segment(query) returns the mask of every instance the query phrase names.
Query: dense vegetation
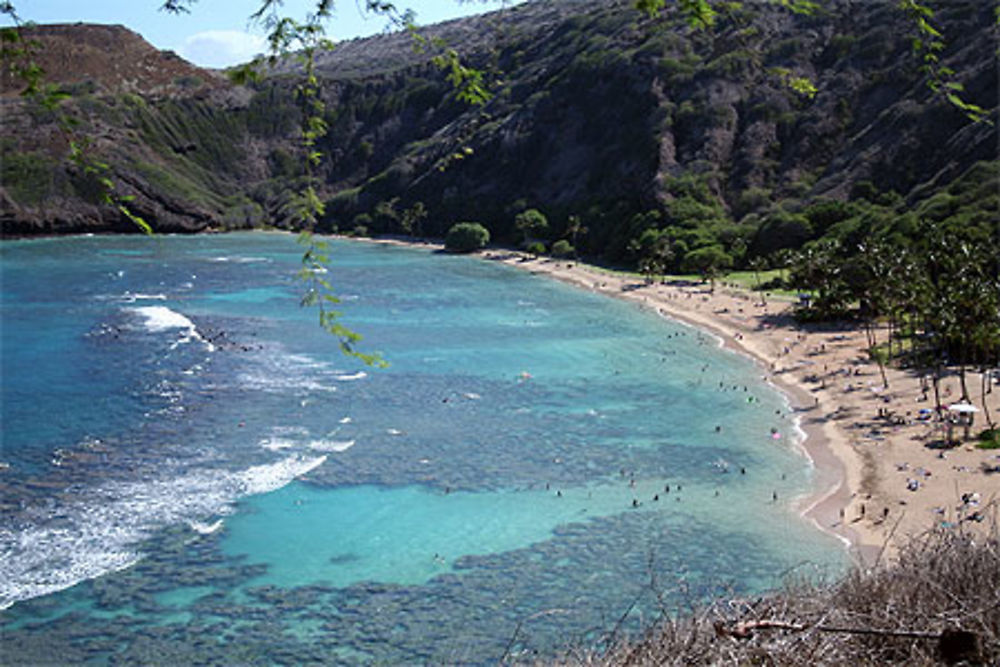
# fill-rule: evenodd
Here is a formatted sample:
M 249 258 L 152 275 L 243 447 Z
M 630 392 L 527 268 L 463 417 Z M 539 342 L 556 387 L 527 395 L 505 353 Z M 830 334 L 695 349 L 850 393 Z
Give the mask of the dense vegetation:
M 1000 163 L 979 163 L 951 185 L 913 207 L 893 206 L 891 200 L 882 203 L 865 200 L 845 205 L 828 204 L 810 209 L 800 222 L 807 229 L 825 225 L 824 234 L 806 242 L 799 251 L 786 254 L 790 285 L 813 292 L 815 297 L 801 315 L 824 320 L 853 314 L 865 322 L 870 354 L 881 367 L 891 361 L 932 375 L 935 405 L 941 405 L 938 382 L 942 368 L 953 365 L 960 367 L 961 400 L 970 400 L 965 373 L 966 364 L 987 370 L 1000 364 L 1000 194 L 994 184 L 1000 182 Z M 888 323 L 887 339 L 878 340 L 879 322 Z M 990 411 L 983 406 L 988 425 L 994 426 Z
M 481 225 L 477 223 L 464 222 L 453 225 L 449 230 L 445 239 L 445 247 L 448 251 L 465 253 L 475 251 L 484 248 L 489 242 L 489 232 Z
M 515 216 L 527 209 L 539 208 L 550 220 L 547 242 L 569 237 L 572 216 L 587 233 L 570 242 L 592 258 L 671 271 L 744 265 L 783 248 L 796 248 L 825 234 L 822 207 L 848 203 L 912 206 L 968 169 L 978 159 L 994 159 L 995 129 L 985 123 L 972 127 L 961 113 L 937 103 L 921 85 L 903 18 L 887 6 L 869 5 L 851 15 L 802 17 L 761 8 L 728 16 L 707 34 L 679 27 L 680 17 L 647 21 L 638 14 L 595 7 L 554 24 L 529 30 L 527 20 L 499 33 L 491 57 L 480 64 L 494 76 L 496 95 L 484 108 L 471 110 L 438 105 L 425 109 L 409 101 L 405 86 L 368 80 L 364 90 L 349 82 L 339 102 L 379 112 L 349 114 L 355 135 L 341 135 L 331 148 L 344 152 L 344 142 L 354 141 L 375 157 L 383 144 L 391 149 L 368 175 L 360 176 L 330 202 L 330 224 L 345 228 L 344 221 L 389 202 L 422 202 L 431 213 L 427 233 L 441 234 L 453 220 L 480 219 L 500 242 L 522 242 Z M 986 74 L 996 69 L 963 45 L 948 54 L 978 99 L 996 99 Z M 979 6 L 952 2 L 942 16 L 952 31 L 988 29 L 989 15 Z M 792 70 L 813 75 L 819 91 L 812 99 L 790 90 L 778 73 Z M 391 137 L 395 128 L 412 126 L 411 119 L 429 123 L 420 140 L 399 146 Z M 389 114 L 380 106 L 388 99 L 400 109 Z M 399 231 L 386 219 L 383 231 Z

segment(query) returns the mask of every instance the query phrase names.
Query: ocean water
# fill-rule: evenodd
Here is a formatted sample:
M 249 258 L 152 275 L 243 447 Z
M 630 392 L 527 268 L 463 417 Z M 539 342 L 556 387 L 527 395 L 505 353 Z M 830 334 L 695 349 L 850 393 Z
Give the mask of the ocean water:
M 247 233 L 221 236 L 91 237 L 11 241 L 0 244 L 3 441 L 0 474 L 0 656 L 5 663 L 138 661 L 168 663 L 493 663 L 504 657 L 553 657 L 570 646 L 600 648 L 613 637 L 715 595 L 757 595 L 790 574 L 834 577 L 847 562 L 841 545 L 796 515 L 793 501 L 811 489 L 811 468 L 799 448 L 793 414 L 750 361 L 719 348 L 715 339 L 636 306 L 536 277 L 496 263 L 414 249 L 335 241 L 331 273 L 345 323 L 364 335 L 363 349 L 381 351 L 391 366 L 379 371 L 344 356 L 299 300 L 304 288 L 294 276 L 302 250 L 288 235 Z

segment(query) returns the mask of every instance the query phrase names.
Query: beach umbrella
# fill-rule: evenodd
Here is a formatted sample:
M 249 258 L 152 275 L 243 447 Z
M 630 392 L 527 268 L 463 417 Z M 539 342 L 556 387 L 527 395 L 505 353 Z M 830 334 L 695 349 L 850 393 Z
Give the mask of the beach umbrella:
M 947 410 L 960 413 L 973 413 L 978 412 L 978 409 L 974 406 L 970 404 L 964 403 L 957 403 L 949 406 Z

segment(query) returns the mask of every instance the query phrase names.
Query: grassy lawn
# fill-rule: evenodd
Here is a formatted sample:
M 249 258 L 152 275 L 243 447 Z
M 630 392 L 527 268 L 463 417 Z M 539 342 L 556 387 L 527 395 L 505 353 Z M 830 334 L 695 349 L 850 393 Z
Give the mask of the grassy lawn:
M 775 269 L 760 272 L 756 274 L 752 271 L 736 271 L 728 273 L 716 280 L 717 287 L 734 285 L 740 289 L 755 291 L 758 283 L 766 284 L 783 274 L 783 270 Z M 646 275 L 637 272 L 590 265 L 597 271 L 620 277 L 625 277 L 636 280 L 645 281 Z M 703 278 L 697 274 L 668 274 L 661 276 L 657 276 L 657 282 L 661 279 L 667 282 L 678 282 L 701 283 Z M 798 290 L 776 289 L 768 289 L 767 291 L 772 297 L 789 298 L 797 298 Z

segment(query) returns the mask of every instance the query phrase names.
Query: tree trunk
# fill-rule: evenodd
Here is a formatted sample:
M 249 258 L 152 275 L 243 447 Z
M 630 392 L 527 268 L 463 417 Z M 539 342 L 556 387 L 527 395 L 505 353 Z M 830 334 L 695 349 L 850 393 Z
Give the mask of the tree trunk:
M 990 384 L 989 381 L 990 374 L 988 368 L 984 366 L 981 373 L 981 396 L 983 411 L 988 428 L 991 430 L 995 428 L 995 424 L 990 413 L 988 404 L 987 403 L 987 389 Z
M 969 396 L 966 380 L 966 367 L 964 357 L 959 366 L 959 374 L 961 393 L 960 401 L 971 403 Z
M 891 365 L 892 361 L 892 345 L 893 333 L 896 329 L 896 311 L 891 309 L 889 311 L 889 355 L 887 360 Z
M 870 357 L 875 360 L 879 370 L 882 381 L 883 388 L 887 389 L 889 385 L 885 371 L 884 365 L 877 350 L 877 336 L 875 332 L 875 324 L 872 319 L 866 319 L 866 333 L 868 340 Z
M 937 412 L 940 412 L 941 403 L 940 390 L 940 384 L 941 370 L 940 359 L 938 358 L 935 363 L 933 378 L 933 385 L 935 400 L 935 408 Z

